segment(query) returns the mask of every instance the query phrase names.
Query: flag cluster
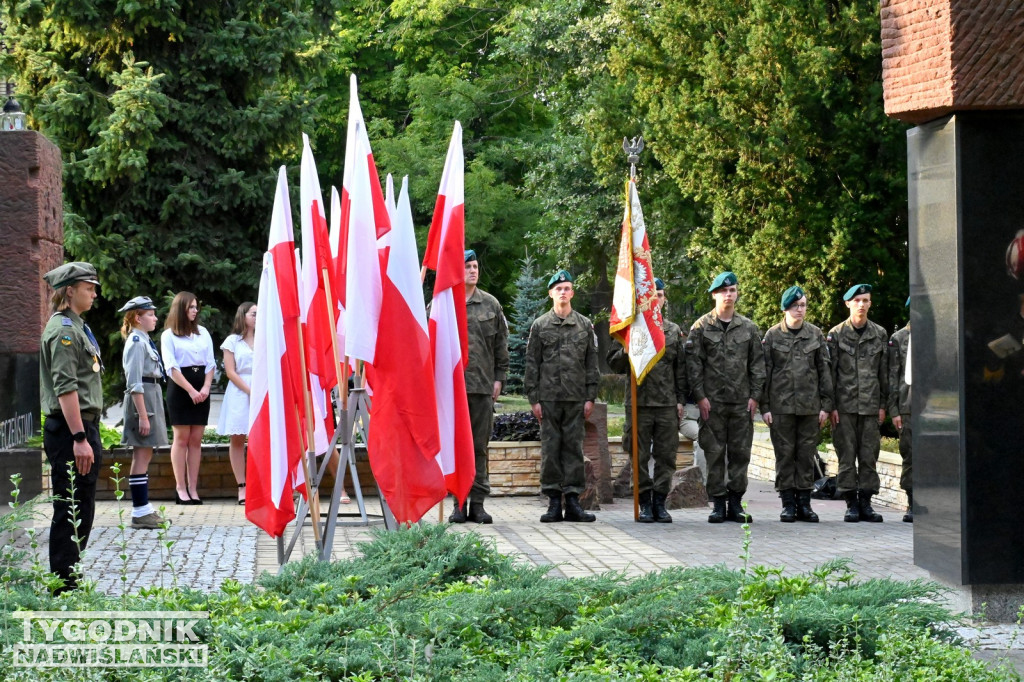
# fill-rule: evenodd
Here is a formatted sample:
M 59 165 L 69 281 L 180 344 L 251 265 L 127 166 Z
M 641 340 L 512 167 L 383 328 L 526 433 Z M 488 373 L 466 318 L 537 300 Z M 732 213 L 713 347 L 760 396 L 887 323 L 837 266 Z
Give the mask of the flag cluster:
M 272 536 L 280 536 L 295 515 L 293 493 L 306 494 L 302 463 L 306 453 L 325 454 L 337 424 L 330 391 L 344 387 L 350 373 L 362 363 L 372 398 L 368 444 L 370 463 L 379 488 L 398 522 L 416 522 L 449 492 L 464 502 L 475 476 L 473 448 L 463 372 L 468 361 L 464 269 L 464 188 L 461 126 L 455 122 L 423 265 L 437 272 L 428 324 L 406 177 L 396 203 L 389 175 L 387 198 L 381 188 L 352 75 L 348 131 L 341 193 L 333 188 L 329 223 L 309 141 L 305 134 L 300 172 L 301 250 L 296 251 L 285 168 L 280 168 L 259 292 L 252 389 L 246 506 L 246 517 Z

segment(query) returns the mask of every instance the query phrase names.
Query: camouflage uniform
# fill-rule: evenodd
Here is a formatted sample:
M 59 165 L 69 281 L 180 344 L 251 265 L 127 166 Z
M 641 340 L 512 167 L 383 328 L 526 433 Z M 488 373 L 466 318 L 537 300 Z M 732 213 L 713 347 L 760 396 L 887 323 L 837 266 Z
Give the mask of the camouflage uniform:
M 687 391 L 684 340 L 679 326 L 665 319 L 663 323 L 665 342 L 664 354 L 637 387 L 637 404 L 639 459 L 638 491 L 642 494 L 653 489 L 655 493 L 667 495 L 676 466 L 676 455 L 679 443 L 679 419 L 677 406 L 685 403 Z M 628 356 L 619 342 L 613 342 L 607 356 L 609 367 L 617 373 L 631 373 Z M 622 440 L 623 451 L 632 454 L 632 423 L 631 394 L 627 381 L 625 425 Z M 654 461 L 655 476 L 653 484 L 648 469 L 648 456 Z
M 690 390 L 695 403 L 707 398 L 711 404 L 710 418 L 700 424 L 699 441 L 704 450 L 708 468 L 707 491 L 710 497 L 722 497 L 731 492 L 742 497 L 747 487 L 747 474 L 753 435 L 753 426 L 747 405 L 749 399 L 760 401 L 765 380 L 764 356 L 761 347 L 761 335 L 756 325 L 746 317 L 735 313 L 727 328 L 713 311 L 703 316 L 692 326 L 685 345 L 687 370 Z
M 596 400 L 599 377 L 597 358 L 597 341 L 592 321 L 573 310 L 564 320 L 551 311 L 536 319 L 531 328 L 525 357 L 524 387 L 531 405 L 539 403 L 542 409 L 541 432 L 542 447 L 541 490 L 550 495 L 554 493 L 581 494 L 585 488 L 583 444 L 584 432 L 584 402 Z
M 833 405 L 833 392 L 828 350 L 822 330 L 805 321 L 798 330 L 789 329 L 784 320 L 767 331 L 763 341 L 766 370 L 766 381 L 763 399 L 760 405 L 762 414 L 770 412 L 772 416 L 770 432 L 776 459 L 776 490 L 812 490 L 815 476 L 814 462 L 820 429 L 819 416 L 820 411 L 831 412 Z
M 840 494 L 861 491 L 865 494 L 876 495 L 879 489 L 879 479 L 876 468 L 880 445 L 878 413 L 888 405 L 888 370 L 887 337 L 884 328 L 869 320 L 863 332 L 859 335 L 849 319 L 830 330 L 826 338 L 830 358 L 834 395 L 834 408 L 839 414 L 839 424 L 833 429 L 833 439 L 839 462 L 837 489 Z
M 490 493 L 488 470 L 488 445 L 493 428 L 494 412 L 493 390 L 495 381 L 504 383 L 509 363 L 508 344 L 508 330 L 501 306 L 493 296 L 477 288 L 466 302 L 469 356 L 469 362 L 465 372 L 466 389 L 473 435 L 476 470 L 476 475 L 470 494 L 471 501 L 480 502 Z
M 911 392 L 911 388 L 906 382 L 906 364 L 909 359 L 907 354 L 911 331 L 909 325 L 892 334 L 889 343 L 889 415 L 899 415 L 902 419 L 902 426 L 899 439 L 899 448 L 903 463 L 900 481 L 901 489 L 912 494 L 913 487 L 912 468 Z

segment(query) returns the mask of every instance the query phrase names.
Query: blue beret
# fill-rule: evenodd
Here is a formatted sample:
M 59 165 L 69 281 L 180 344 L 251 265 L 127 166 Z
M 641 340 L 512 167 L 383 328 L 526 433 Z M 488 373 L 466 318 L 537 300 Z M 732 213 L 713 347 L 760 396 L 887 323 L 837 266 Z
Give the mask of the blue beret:
M 656 288 L 656 290 L 660 291 L 665 289 L 665 285 L 663 280 L 659 278 L 655 278 L 654 281 Z
M 477 261 L 477 255 L 475 250 L 469 249 L 464 251 L 464 262 Z
M 726 271 L 719 274 L 713 281 L 707 292 L 713 292 L 717 289 L 723 287 L 737 285 L 738 281 L 736 275 L 730 271 Z
M 797 301 L 805 296 L 804 290 L 798 286 L 794 285 L 785 290 L 781 298 L 781 310 L 784 311 L 786 310 Z
M 858 284 L 853 286 L 844 294 L 843 299 L 845 301 L 851 301 L 854 297 L 865 294 L 870 294 L 872 291 L 872 286 L 868 284 Z
M 572 275 L 568 271 L 563 269 L 553 274 L 548 282 L 548 290 L 561 283 L 566 282 L 572 283 L 574 281 Z
M 905 305 L 907 307 L 909 307 L 911 300 L 911 299 L 909 296 L 908 298 Z

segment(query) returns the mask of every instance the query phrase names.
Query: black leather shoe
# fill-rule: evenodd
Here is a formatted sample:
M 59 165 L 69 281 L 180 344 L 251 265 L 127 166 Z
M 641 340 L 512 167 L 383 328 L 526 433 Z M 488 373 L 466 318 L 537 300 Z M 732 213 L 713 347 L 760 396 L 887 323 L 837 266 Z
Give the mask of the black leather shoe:
M 655 521 L 659 523 L 672 523 L 672 518 L 666 508 L 667 495 L 657 493 L 653 493 L 653 510 Z
M 797 520 L 806 522 L 819 523 L 819 518 L 811 507 L 811 491 L 807 490 L 801 490 L 796 492 L 797 506 Z
M 782 511 L 780 514 L 780 521 L 786 523 L 794 523 L 797 519 L 797 512 L 795 496 L 795 490 L 789 489 L 780 491 L 780 497 L 782 501 Z
M 566 509 L 563 520 L 571 522 L 592 522 L 596 520 L 596 516 L 584 510 L 579 503 L 578 494 L 565 494 Z
M 907 495 L 908 499 L 908 503 L 907 510 L 903 518 L 903 522 L 912 523 L 914 519 L 913 510 L 913 493 L 908 491 Z
M 563 521 L 561 498 L 561 493 L 549 493 L 549 506 L 547 512 L 540 517 L 541 523 L 550 523 Z
M 753 523 L 753 517 L 744 511 L 741 503 L 743 494 L 732 491 L 728 491 L 726 519 L 732 521 L 739 523 Z
M 468 521 L 480 524 L 493 524 L 493 517 L 485 511 L 482 501 L 478 502 L 473 502 L 471 501 L 469 505 L 469 511 L 466 517 Z
M 860 521 L 860 513 L 858 500 L 856 491 L 848 491 L 844 496 L 847 506 L 847 510 L 844 516 L 844 522 L 856 523 Z
M 726 496 L 717 496 L 713 498 L 713 510 L 708 519 L 708 523 L 723 523 L 726 519 Z
M 876 523 L 883 522 L 883 517 L 872 509 L 871 503 L 872 493 L 863 490 L 859 492 L 859 513 L 861 521 Z
M 465 503 L 461 505 L 455 499 L 455 505 L 451 514 L 448 519 L 450 523 L 456 523 L 460 524 L 465 523 L 467 519 L 466 512 L 466 507 Z
M 639 523 L 654 523 L 655 519 L 653 511 L 651 496 L 651 491 L 644 491 L 639 494 L 639 513 L 636 521 Z

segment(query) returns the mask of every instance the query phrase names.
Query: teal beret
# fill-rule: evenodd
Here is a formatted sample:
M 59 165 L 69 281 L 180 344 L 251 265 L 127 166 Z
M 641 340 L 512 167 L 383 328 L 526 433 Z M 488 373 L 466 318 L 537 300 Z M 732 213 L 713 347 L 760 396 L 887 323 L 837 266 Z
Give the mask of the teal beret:
M 552 275 L 548 282 L 548 290 L 560 283 L 567 282 L 571 283 L 574 281 L 572 276 L 568 271 L 563 269 Z
M 87 262 L 71 262 L 60 266 L 44 274 L 43 278 L 52 288 L 57 289 L 79 282 L 87 282 L 99 285 L 97 273 L 94 266 Z
M 909 296 L 906 302 L 905 306 L 908 307 L 910 306 L 911 299 Z
M 136 296 L 128 301 L 123 307 L 118 310 L 119 313 L 124 313 L 133 310 L 156 310 L 156 307 L 150 298 L 145 296 Z
M 726 271 L 719 274 L 714 280 L 708 290 L 708 292 L 713 292 L 719 288 L 729 286 L 737 285 L 738 281 L 736 275 L 730 271 Z
M 665 285 L 663 280 L 659 278 L 655 278 L 654 282 L 656 287 L 656 290 L 661 291 L 665 289 Z
M 464 251 L 464 262 L 467 263 L 471 261 L 477 261 L 477 255 L 475 250 L 469 249 Z
M 872 293 L 872 286 L 868 284 L 858 284 L 853 286 L 844 294 L 843 299 L 845 301 L 849 301 L 860 295 Z
M 781 310 L 784 311 L 786 310 L 797 301 L 805 296 L 804 290 L 798 286 L 794 285 L 785 290 L 782 295 L 781 302 Z

